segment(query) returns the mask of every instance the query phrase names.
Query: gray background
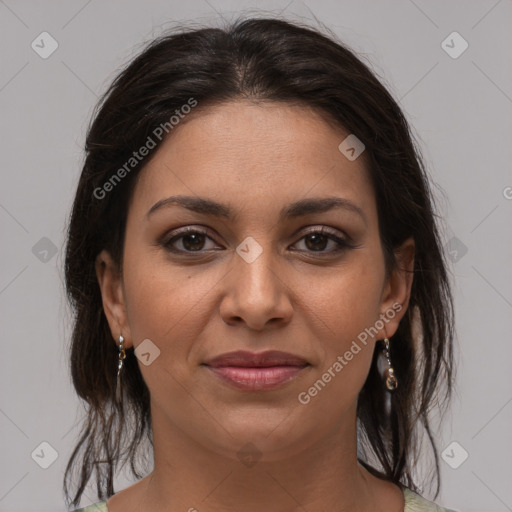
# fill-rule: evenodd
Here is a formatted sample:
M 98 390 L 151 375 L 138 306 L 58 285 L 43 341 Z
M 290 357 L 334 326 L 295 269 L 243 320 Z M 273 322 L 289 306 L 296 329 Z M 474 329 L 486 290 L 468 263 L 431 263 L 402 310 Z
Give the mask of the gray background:
M 70 323 L 62 288 L 64 227 L 79 174 L 84 136 L 94 104 L 118 70 L 138 49 L 140 44 L 181 20 L 192 19 L 200 23 L 216 23 L 221 15 L 228 20 L 243 11 L 257 14 L 276 13 L 315 24 L 315 16 L 368 59 L 404 109 L 420 141 L 430 173 L 446 194 L 438 193 L 440 214 L 445 218 L 444 241 L 450 249 L 455 290 L 458 340 L 458 392 L 438 439 L 446 460 L 441 460 L 443 488 L 437 502 L 461 511 L 512 511 L 512 371 L 512 265 L 512 175 L 510 168 L 512 153 L 512 37 L 510 0 L 472 1 L 279 1 L 250 2 L 190 0 L 184 5 L 176 1 L 28 1 L 0 0 L 0 32 L 2 65 L 0 69 L 1 147 L 0 227 L 1 231 L 0 303 L 1 340 L 0 377 L 0 511 L 64 511 L 61 487 L 63 470 L 76 439 L 78 421 L 82 412 L 70 383 L 66 354 Z M 45 30 L 59 43 L 56 51 L 44 60 L 30 45 Z M 470 46 L 457 58 L 451 57 L 441 43 L 456 30 Z M 46 470 L 39 465 L 50 462 L 51 450 L 39 443 L 48 442 L 59 455 Z M 452 53 L 463 49 L 461 39 L 447 39 Z M 95 501 L 94 489 L 88 489 L 82 505 Z M 120 487 L 129 484 L 120 478 Z

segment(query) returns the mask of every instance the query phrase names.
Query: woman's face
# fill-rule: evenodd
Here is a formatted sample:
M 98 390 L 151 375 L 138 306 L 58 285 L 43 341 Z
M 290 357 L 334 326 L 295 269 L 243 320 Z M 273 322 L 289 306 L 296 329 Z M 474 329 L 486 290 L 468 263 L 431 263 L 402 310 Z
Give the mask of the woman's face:
M 393 335 L 407 306 L 412 279 L 405 273 L 395 273 L 386 280 L 383 252 L 379 236 L 375 196 L 362 156 L 351 161 L 337 147 L 350 134 L 340 132 L 307 108 L 276 103 L 257 104 L 243 101 L 226 103 L 195 114 L 175 128 L 144 169 L 135 188 L 127 219 L 122 278 L 116 271 L 107 252 L 101 253 L 97 269 L 106 312 L 115 340 L 122 332 L 128 347 L 142 344 L 139 366 L 151 395 L 154 432 L 180 432 L 204 447 L 232 457 L 247 443 L 253 443 L 268 460 L 296 452 L 336 432 L 353 427 L 357 397 L 368 374 L 376 340 Z M 305 362 L 272 370 L 228 368 L 214 370 L 208 363 L 215 357 L 234 351 L 283 351 Z M 409 242 L 398 255 L 402 266 L 412 270 L 413 244 Z M 339 205 L 321 206 L 327 199 L 338 199 Z M 182 204 L 168 198 L 180 196 Z

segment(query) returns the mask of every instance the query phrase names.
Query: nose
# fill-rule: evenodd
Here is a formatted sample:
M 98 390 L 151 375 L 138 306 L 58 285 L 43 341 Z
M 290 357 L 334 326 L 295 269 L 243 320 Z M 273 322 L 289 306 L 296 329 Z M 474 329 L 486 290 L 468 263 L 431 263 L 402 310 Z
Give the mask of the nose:
M 236 253 L 232 262 L 233 268 L 223 279 L 224 293 L 220 307 L 220 315 L 228 325 L 235 325 L 243 323 L 252 330 L 262 330 L 270 326 L 279 327 L 289 322 L 293 313 L 293 307 L 291 297 L 294 283 L 288 283 L 276 255 L 269 249 L 265 248 L 261 254 L 253 261 L 249 262 Z

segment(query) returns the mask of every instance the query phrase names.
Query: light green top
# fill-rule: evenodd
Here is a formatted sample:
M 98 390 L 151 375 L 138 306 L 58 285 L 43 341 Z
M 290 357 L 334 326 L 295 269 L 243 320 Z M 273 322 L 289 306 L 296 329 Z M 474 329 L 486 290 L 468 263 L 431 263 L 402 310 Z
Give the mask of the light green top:
M 456 512 L 450 509 L 443 508 L 427 500 L 405 487 L 402 487 L 404 495 L 405 505 L 404 512 Z M 79 509 L 73 512 L 109 512 L 105 501 L 102 501 L 84 508 Z

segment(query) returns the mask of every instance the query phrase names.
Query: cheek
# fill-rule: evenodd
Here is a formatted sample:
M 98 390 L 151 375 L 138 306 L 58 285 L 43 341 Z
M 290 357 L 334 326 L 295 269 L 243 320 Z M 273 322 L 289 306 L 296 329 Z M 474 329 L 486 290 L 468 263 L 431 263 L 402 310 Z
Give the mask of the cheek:
M 180 385 L 188 376 L 187 366 L 190 349 L 202 330 L 206 317 L 204 295 L 212 286 L 205 282 L 206 276 L 201 279 L 192 277 L 186 268 L 173 267 L 159 255 L 134 251 L 126 251 L 124 263 L 124 282 L 127 318 L 133 343 L 136 349 L 145 340 L 149 339 L 156 347 L 149 345 L 157 356 L 147 365 L 140 358 L 139 368 L 155 402 L 163 404 L 170 403 L 182 403 L 186 398 Z
M 136 349 L 147 338 L 158 347 L 158 357 L 151 366 L 138 365 L 148 385 L 153 391 L 160 386 L 158 379 L 165 379 L 164 388 L 168 390 L 173 389 L 172 378 L 170 382 L 168 371 L 179 380 L 188 378 L 189 366 L 194 348 L 211 321 L 215 310 L 210 299 L 225 274 L 225 269 L 210 267 L 199 271 L 197 266 L 188 267 L 171 264 L 161 252 L 139 250 L 126 250 L 123 268 L 127 318 L 133 343 Z
M 332 277 L 327 281 L 325 286 L 307 301 L 312 311 L 326 328 L 321 330 L 327 335 L 319 340 L 323 349 L 322 363 L 316 378 L 321 378 L 326 371 L 325 380 L 333 393 L 348 399 L 356 395 L 363 385 L 370 367 L 375 342 L 379 337 L 375 329 L 376 323 L 379 319 L 380 294 L 382 289 L 383 269 L 378 264 L 370 265 L 362 256 L 354 260 L 353 264 L 333 273 Z M 325 398 L 331 394 L 327 393 Z
M 333 338 L 341 340 L 345 342 L 356 337 L 367 328 L 373 325 L 379 317 L 381 296 L 383 281 L 383 271 L 378 263 L 365 262 L 368 258 L 361 254 L 349 265 L 342 269 L 334 269 L 320 290 L 309 299 L 309 304 L 316 314 L 325 321 L 326 325 L 330 327 L 330 332 Z
M 199 307 L 207 291 L 211 288 L 210 281 L 213 277 L 206 272 L 199 278 L 195 276 L 184 267 L 174 266 L 165 260 L 165 256 L 155 252 L 131 251 L 127 247 L 124 264 L 124 280 L 127 315 L 134 343 L 136 344 L 145 338 L 153 338 L 157 340 L 162 340 L 163 336 L 187 322 L 194 316 L 197 320 L 197 313 L 192 314 L 195 307 Z

